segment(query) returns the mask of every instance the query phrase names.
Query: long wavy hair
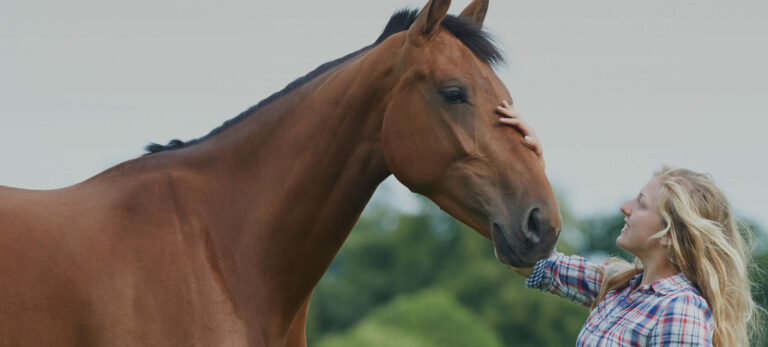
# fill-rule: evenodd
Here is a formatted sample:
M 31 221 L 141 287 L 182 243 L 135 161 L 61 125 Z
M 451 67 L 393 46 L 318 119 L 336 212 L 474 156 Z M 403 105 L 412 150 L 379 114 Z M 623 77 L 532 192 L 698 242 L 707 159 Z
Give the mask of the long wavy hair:
M 733 215 L 730 205 L 724 194 L 714 183 L 711 176 L 680 168 L 665 167 L 653 175 L 662 182 L 658 197 L 658 207 L 663 228 L 651 238 L 670 237 L 669 260 L 690 280 L 696 285 L 712 311 L 714 323 L 713 345 L 719 347 L 733 347 L 749 346 L 750 339 L 755 340 L 761 338 L 759 319 L 763 310 L 753 300 L 751 293 L 752 282 L 749 277 L 750 272 L 759 273 L 752 262 L 751 251 L 747 246 L 752 237 L 749 227 Z M 636 258 L 633 264 L 618 260 L 623 269 L 607 276 L 593 305 L 602 300 L 608 292 L 626 287 L 632 278 L 643 271 L 642 263 Z

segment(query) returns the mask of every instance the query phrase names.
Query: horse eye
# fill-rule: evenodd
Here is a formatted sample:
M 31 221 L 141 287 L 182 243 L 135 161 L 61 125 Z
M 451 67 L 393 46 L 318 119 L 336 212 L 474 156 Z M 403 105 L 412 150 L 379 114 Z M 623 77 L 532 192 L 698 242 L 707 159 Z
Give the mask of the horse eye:
M 441 96 L 445 102 L 451 104 L 455 104 L 466 103 L 467 99 L 466 95 L 462 89 L 458 87 L 451 87 L 440 91 Z

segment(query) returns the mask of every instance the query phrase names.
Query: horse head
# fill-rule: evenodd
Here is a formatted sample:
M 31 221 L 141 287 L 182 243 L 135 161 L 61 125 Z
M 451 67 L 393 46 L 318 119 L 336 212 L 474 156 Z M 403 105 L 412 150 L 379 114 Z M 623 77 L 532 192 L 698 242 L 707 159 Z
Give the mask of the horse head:
M 501 101 L 511 99 L 506 88 L 494 72 L 492 65 L 501 56 L 481 28 L 488 6 L 488 1 L 475 0 L 457 17 L 447 15 L 450 0 L 431 0 L 419 13 L 408 30 L 388 38 L 382 45 L 398 49 L 394 69 L 398 79 L 384 110 L 382 134 L 382 150 L 388 167 L 397 179 L 410 189 L 429 198 L 448 213 L 493 241 L 497 257 L 501 262 L 518 267 L 530 266 L 537 260 L 547 256 L 553 249 L 559 234 L 561 219 L 557 203 L 545 173 L 542 159 L 525 145 L 521 134 L 513 128 L 499 124 L 495 108 Z

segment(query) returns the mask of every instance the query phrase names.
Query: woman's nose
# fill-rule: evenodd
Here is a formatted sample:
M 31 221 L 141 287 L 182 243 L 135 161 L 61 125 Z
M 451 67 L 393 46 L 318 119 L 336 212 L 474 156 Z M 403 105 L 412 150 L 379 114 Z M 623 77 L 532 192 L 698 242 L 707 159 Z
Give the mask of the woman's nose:
M 630 215 L 630 211 L 626 203 L 620 207 L 621 212 L 626 216 L 628 216 Z

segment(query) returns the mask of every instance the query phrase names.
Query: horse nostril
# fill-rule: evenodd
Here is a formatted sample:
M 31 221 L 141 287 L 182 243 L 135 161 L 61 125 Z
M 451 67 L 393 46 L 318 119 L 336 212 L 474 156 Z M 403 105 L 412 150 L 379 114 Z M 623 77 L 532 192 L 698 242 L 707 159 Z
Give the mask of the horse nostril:
M 542 227 L 542 223 L 539 208 L 536 207 L 531 210 L 527 217 L 527 220 L 525 224 L 525 229 L 524 229 L 526 237 L 533 243 L 539 243 L 540 239 Z

